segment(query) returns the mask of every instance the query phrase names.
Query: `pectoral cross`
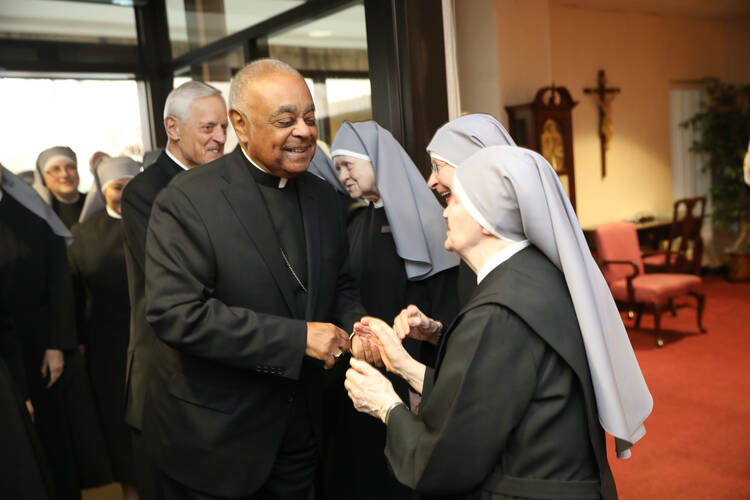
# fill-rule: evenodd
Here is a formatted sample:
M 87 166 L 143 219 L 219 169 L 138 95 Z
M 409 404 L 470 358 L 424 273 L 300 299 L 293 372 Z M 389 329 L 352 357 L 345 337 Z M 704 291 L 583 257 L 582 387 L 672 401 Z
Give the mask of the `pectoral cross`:
M 620 88 L 612 87 L 607 87 L 607 80 L 604 70 L 599 70 L 597 80 L 599 86 L 592 88 L 584 88 L 584 93 L 589 94 L 593 94 L 599 111 L 599 133 L 601 149 L 601 174 L 603 179 L 606 175 L 606 152 L 609 148 L 609 144 L 614 131 L 611 114 L 611 103 L 615 96 L 620 92 Z

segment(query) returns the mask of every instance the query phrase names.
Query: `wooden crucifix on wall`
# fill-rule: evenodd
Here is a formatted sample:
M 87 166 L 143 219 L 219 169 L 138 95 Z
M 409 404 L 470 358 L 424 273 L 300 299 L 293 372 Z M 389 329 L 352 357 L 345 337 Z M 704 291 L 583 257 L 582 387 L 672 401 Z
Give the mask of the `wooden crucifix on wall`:
M 609 148 L 609 144 L 614 131 L 612 120 L 612 115 L 611 104 L 616 94 L 620 93 L 620 88 L 614 87 L 607 87 L 607 79 L 604 70 L 598 70 L 597 87 L 584 88 L 584 93 L 593 95 L 597 105 L 599 113 L 599 133 L 601 149 L 601 174 L 603 179 L 606 175 L 606 152 Z

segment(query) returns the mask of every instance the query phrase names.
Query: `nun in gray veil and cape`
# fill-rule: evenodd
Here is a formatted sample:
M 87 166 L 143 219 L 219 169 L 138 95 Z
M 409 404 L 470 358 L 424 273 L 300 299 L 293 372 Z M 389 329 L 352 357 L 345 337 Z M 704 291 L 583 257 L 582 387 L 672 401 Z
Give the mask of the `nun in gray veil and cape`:
M 419 415 L 412 414 L 378 371 L 365 362 L 353 358 L 345 385 L 356 408 L 381 419 L 388 426 L 385 454 L 398 480 L 422 493 L 453 498 L 616 498 L 616 489 L 606 456 L 605 431 L 614 436 L 618 457 L 628 458 L 631 446 L 645 434 L 644 421 L 651 412 L 653 403 L 608 286 L 590 253 L 573 210 L 554 170 L 541 155 L 527 149 L 498 145 L 478 151 L 458 167 L 453 183 L 453 194 L 445 213 L 449 227 L 446 243 L 476 270 L 478 287 L 441 340 L 435 369 L 426 368 L 407 356 L 396 332 L 380 320 L 365 317 L 363 333 L 376 336 L 387 366 L 423 391 Z
M 492 146 L 503 145 L 516 146 L 508 131 L 495 118 L 488 114 L 476 113 L 461 116 L 446 123 L 436 131 L 426 149 L 430 157 L 432 169 L 428 182 L 429 187 L 439 194 L 447 202 L 450 196 L 455 169 L 467 158 L 481 149 Z M 465 304 L 476 286 L 476 275 L 462 260 L 458 274 L 458 291 L 460 304 Z
M 121 229 L 120 198 L 123 188 L 140 170 L 141 164 L 127 157 L 107 158 L 97 162 L 94 171 L 94 182 L 89 192 L 78 224 L 73 229 L 74 243 L 68 248 L 68 258 L 72 275 L 78 322 L 79 343 L 85 347 L 87 368 L 115 481 L 122 483 L 125 497 L 135 492 L 133 457 L 129 431 L 124 421 L 124 394 L 130 311 L 126 269 Z
M 402 308 L 409 304 L 415 304 L 435 317 L 447 320 L 458 310 L 456 279 L 459 257 L 445 250 L 443 244 L 446 225 L 441 215 L 442 209 L 416 166 L 393 136 L 374 121 L 356 123 L 344 122 L 335 136 L 331 149 L 339 179 L 353 199 L 364 199 L 368 204 L 351 214 L 348 225 L 351 273 L 357 283 L 362 303 L 368 313 L 391 321 Z M 382 452 L 385 441 L 384 429 L 369 417 L 355 412 L 343 389 L 343 378 L 338 382 L 335 420 L 330 453 L 325 459 L 326 487 L 324 498 L 409 498 L 413 493 L 397 483 L 388 470 Z M 417 358 L 429 363 L 434 359 L 434 345 L 409 339 L 405 347 Z M 416 394 L 410 395 L 407 383 L 394 378 L 399 393 L 416 407 Z M 352 436 L 356 436 L 356 446 L 352 446 Z M 342 478 L 340 470 L 348 470 Z

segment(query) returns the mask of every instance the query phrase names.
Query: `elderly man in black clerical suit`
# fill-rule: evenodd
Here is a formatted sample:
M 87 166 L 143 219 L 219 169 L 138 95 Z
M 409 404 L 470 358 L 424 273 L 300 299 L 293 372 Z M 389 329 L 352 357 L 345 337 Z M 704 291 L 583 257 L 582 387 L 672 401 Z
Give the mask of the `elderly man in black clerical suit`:
M 131 310 L 130 315 L 130 339 L 128 348 L 126 386 L 126 421 L 132 429 L 132 440 L 137 486 L 142 500 L 161 499 L 161 488 L 149 455 L 145 450 L 141 434 L 143 411 L 146 395 L 146 382 L 149 378 L 150 351 L 156 337 L 145 318 L 145 248 L 147 227 L 153 203 L 159 193 L 178 173 L 219 158 L 223 153 L 228 123 L 226 106 L 219 90 L 202 82 L 189 81 L 170 92 L 165 103 L 164 122 L 168 137 L 167 147 L 149 167 L 131 180 L 124 189 L 121 201 L 123 235 Z
M 235 75 L 230 92 L 230 118 L 240 143 L 233 153 L 178 177 L 157 197 L 149 224 L 146 251 L 146 316 L 159 339 L 153 350 L 158 371 L 149 385 L 143 425 L 144 437 L 159 466 L 167 497 L 190 498 L 307 499 L 318 459 L 321 430 L 323 369 L 332 367 L 341 353 L 350 349 L 346 331 L 363 312 L 348 271 L 347 238 L 337 195 L 324 181 L 306 171 L 316 149 L 317 132 L 313 100 L 304 79 L 292 67 L 275 60 L 257 60 Z

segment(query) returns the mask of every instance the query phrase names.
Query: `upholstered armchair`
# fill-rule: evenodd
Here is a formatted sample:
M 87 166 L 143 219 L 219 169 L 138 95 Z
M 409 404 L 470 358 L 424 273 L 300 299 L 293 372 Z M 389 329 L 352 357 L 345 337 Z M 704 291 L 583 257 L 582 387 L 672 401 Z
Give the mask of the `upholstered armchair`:
M 645 274 L 635 226 L 631 222 L 621 221 L 602 224 L 595 229 L 595 236 L 598 255 L 604 277 L 620 310 L 636 313 L 635 326 L 639 328 L 642 312 L 654 313 L 656 345 L 660 347 L 664 344 L 660 334 L 660 316 L 665 311 L 676 313 L 676 309 L 689 305 L 684 303 L 677 303 L 675 299 L 689 295 L 696 299 L 697 319 L 698 327 L 701 332 L 706 332 L 702 325 L 702 314 L 705 302 L 701 277 L 692 274 L 662 273 Z

